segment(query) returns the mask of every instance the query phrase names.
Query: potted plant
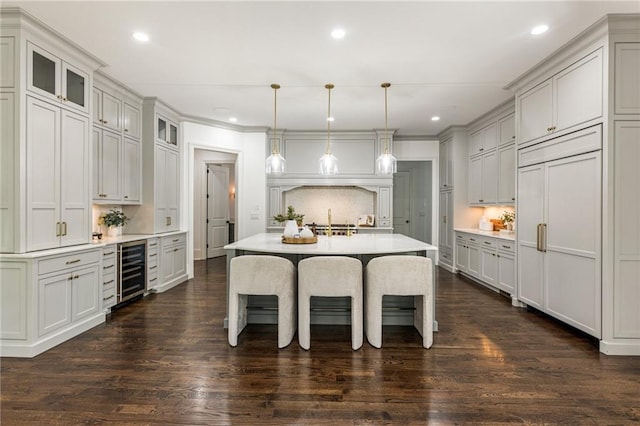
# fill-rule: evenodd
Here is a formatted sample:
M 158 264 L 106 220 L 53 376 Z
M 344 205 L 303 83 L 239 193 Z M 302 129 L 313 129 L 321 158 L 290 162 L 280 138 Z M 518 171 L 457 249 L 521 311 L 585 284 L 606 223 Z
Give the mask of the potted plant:
M 111 209 L 110 211 L 100 216 L 99 220 L 99 224 L 107 226 L 108 230 L 108 236 L 113 237 L 122 236 L 122 228 L 126 223 L 129 219 L 122 211 Z
M 513 227 L 515 219 L 515 212 L 504 211 L 500 218 L 504 223 L 506 227 L 507 230 L 509 231 L 513 230 Z
M 298 233 L 298 227 L 302 225 L 302 221 L 305 215 L 296 213 L 293 206 L 289 205 L 287 208 L 287 211 L 285 215 L 281 214 L 276 215 L 272 218 L 280 223 L 286 222 L 285 226 L 284 237 L 292 237 Z

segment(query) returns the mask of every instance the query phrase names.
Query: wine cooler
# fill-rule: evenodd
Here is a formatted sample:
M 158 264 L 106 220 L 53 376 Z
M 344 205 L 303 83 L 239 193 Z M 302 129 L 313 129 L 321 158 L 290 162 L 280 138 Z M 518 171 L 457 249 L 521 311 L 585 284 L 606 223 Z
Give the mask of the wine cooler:
M 141 240 L 119 244 L 119 271 L 118 294 L 118 303 L 127 301 L 137 296 L 144 294 L 146 287 L 146 240 Z

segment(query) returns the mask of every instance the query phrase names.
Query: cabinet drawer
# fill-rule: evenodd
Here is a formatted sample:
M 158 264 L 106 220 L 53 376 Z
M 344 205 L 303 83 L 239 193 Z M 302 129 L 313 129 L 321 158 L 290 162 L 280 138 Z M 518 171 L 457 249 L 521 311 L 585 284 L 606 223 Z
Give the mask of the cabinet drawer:
M 112 289 L 107 291 L 107 290 L 103 291 L 102 296 L 102 305 L 103 309 L 106 308 L 110 307 L 116 304 L 116 295 L 115 291 Z
M 471 235 L 467 235 L 465 239 L 469 244 L 479 244 L 480 238 L 476 236 Z
M 390 220 L 386 219 L 381 219 L 383 220 L 379 220 L 378 227 L 391 227 L 391 223 Z
M 100 262 L 101 254 L 99 250 L 93 250 L 91 251 L 80 252 L 69 255 L 43 259 L 38 262 L 38 273 L 41 275 L 70 268 L 75 268 L 87 265 L 88 264 Z
M 169 236 L 163 238 L 163 245 L 166 246 L 174 245 L 179 244 L 185 244 L 186 242 L 186 234 L 182 233 L 177 235 Z
M 489 248 L 495 248 L 497 247 L 497 243 L 496 240 L 489 238 L 482 238 L 480 244 L 482 247 Z
M 116 257 L 111 257 L 113 258 L 103 259 L 102 265 L 102 269 L 103 273 L 109 273 L 116 270 Z
M 103 286 L 102 288 L 103 292 L 109 291 L 114 292 L 115 292 L 115 279 L 109 279 L 104 281 L 103 282 Z
M 152 261 L 147 264 L 147 275 L 148 275 L 157 271 L 158 266 L 157 265 L 157 261 Z
M 514 242 L 498 241 L 497 246 L 498 250 L 503 251 L 514 253 L 515 244 Z
M 157 275 L 157 270 L 152 271 L 154 272 L 149 272 L 147 275 L 147 289 L 149 289 L 153 288 L 158 284 Z
M 147 240 L 147 252 L 157 251 L 158 245 L 158 239 L 156 238 L 152 238 Z

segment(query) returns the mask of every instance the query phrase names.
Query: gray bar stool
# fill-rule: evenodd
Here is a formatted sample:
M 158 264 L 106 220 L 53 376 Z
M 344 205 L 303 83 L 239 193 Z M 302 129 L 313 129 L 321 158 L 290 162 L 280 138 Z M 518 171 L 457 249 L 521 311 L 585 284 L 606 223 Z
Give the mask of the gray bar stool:
M 433 280 L 431 260 L 425 257 L 396 255 L 378 257 L 370 260 L 365 269 L 365 324 L 367 340 L 373 346 L 379 349 L 382 345 L 382 295 L 415 296 L 414 325 L 423 338 L 423 348 L 431 348 L 433 341 L 433 326 L 434 316 L 432 298 Z
M 230 265 L 229 298 L 228 340 L 231 346 L 237 346 L 237 338 L 247 324 L 247 317 L 246 308 L 249 295 L 276 295 L 278 299 L 278 348 L 287 347 L 291 342 L 296 330 L 296 269 L 292 262 L 282 257 L 263 255 L 246 255 L 232 258 Z
M 310 347 L 310 298 L 314 296 L 335 297 L 346 296 L 351 297 L 351 317 L 352 347 L 355 351 L 363 345 L 363 300 L 362 263 L 357 259 L 341 256 L 317 256 L 301 260 L 298 264 L 298 331 L 299 345 L 307 351 Z

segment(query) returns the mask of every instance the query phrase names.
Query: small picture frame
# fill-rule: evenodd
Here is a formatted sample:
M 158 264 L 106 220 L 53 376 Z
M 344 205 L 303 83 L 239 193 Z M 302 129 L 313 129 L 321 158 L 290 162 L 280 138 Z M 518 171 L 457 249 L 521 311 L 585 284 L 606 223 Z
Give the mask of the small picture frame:
M 368 214 L 364 215 L 360 215 L 358 218 L 357 222 L 357 226 L 362 227 L 373 227 L 375 223 L 375 216 L 372 214 Z

